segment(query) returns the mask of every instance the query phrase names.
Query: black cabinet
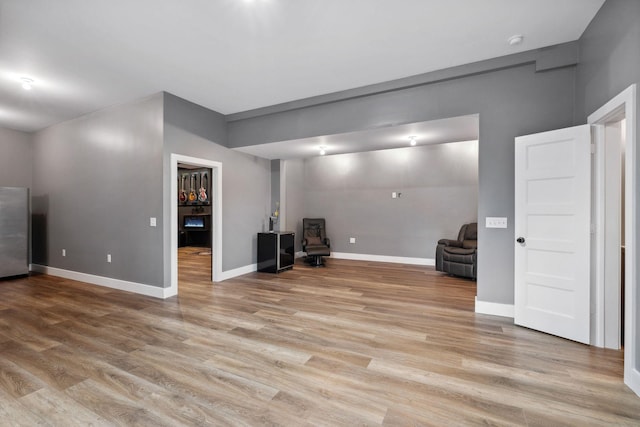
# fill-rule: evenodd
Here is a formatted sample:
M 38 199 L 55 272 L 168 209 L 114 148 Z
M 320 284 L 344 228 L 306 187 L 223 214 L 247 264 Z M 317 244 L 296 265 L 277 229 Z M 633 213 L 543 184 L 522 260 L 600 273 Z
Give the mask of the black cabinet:
M 263 272 L 277 273 L 284 270 L 292 268 L 295 259 L 294 244 L 295 234 L 292 232 L 283 231 L 277 232 L 258 233 L 258 238 L 257 247 L 258 245 L 257 267 L 258 271 Z

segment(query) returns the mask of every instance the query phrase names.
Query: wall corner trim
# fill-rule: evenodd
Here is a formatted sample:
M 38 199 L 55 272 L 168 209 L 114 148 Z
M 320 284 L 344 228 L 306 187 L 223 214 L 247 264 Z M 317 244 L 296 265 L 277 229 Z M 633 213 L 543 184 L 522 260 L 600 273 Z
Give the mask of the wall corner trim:
M 435 259 L 406 257 L 388 256 L 382 255 L 360 254 L 353 253 L 331 252 L 331 258 L 339 259 L 356 260 L 376 262 L 381 262 L 428 266 L 435 266 Z
M 78 272 L 37 264 L 30 264 L 29 269 L 31 271 L 68 279 L 74 280 L 91 284 L 110 288 L 134 293 L 158 298 L 165 299 L 176 295 L 176 289 L 172 288 L 162 288 L 140 283 L 127 281 L 101 276 Z
M 629 370 L 625 374 L 624 382 L 634 393 L 640 397 L 640 371 L 634 368 Z
M 505 317 L 514 318 L 514 304 L 507 304 L 479 301 L 476 295 L 475 304 L 475 312 L 479 314 L 485 314 Z
M 245 266 L 234 269 L 221 272 L 220 277 L 220 281 L 224 281 L 239 276 L 257 271 L 257 264 L 252 264 Z

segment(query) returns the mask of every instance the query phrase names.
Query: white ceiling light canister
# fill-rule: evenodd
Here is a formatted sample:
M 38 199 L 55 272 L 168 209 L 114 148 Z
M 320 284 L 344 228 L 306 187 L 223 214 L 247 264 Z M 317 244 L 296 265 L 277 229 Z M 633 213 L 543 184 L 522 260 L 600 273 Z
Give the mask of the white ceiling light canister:
M 408 138 L 410 142 L 410 146 L 416 146 L 417 142 L 417 137 L 415 136 L 409 136 Z
M 522 44 L 525 36 L 517 34 L 519 35 L 514 35 L 510 37 L 509 36 L 508 42 L 510 46 L 516 46 Z
M 30 78 L 26 77 L 21 77 L 20 79 L 21 85 L 24 90 L 31 90 L 34 82 L 34 80 Z

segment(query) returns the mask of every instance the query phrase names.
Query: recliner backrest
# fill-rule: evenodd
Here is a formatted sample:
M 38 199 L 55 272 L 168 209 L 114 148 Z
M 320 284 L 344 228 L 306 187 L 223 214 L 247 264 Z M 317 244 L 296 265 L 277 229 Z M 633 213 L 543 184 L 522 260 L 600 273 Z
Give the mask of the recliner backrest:
M 457 241 L 461 242 L 464 240 L 466 231 L 468 224 L 465 224 L 461 226 L 457 239 Z
M 303 218 L 303 239 L 315 238 L 319 238 L 322 243 L 326 237 L 325 222 L 325 218 Z
M 460 229 L 457 239 L 460 242 L 471 240 L 477 240 L 477 224 L 475 221 L 474 223 L 464 224 Z
M 459 239 L 462 235 L 461 243 L 463 248 L 477 248 L 477 223 L 470 223 L 464 225 L 461 229 Z
M 477 240 L 477 223 L 473 222 L 475 223 L 471 223 L 467 224 L 463 239 L 461 240 Z

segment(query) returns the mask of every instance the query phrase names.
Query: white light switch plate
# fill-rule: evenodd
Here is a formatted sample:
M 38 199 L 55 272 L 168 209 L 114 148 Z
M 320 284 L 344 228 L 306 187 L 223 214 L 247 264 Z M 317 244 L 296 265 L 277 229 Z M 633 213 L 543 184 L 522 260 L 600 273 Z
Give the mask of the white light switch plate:
M 507 218 L 505 217 L 486 217 L 486 228 L 507 228 Z

